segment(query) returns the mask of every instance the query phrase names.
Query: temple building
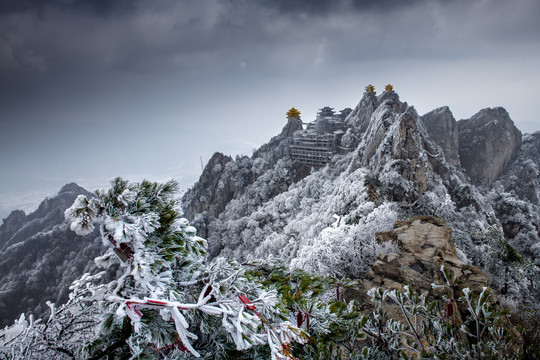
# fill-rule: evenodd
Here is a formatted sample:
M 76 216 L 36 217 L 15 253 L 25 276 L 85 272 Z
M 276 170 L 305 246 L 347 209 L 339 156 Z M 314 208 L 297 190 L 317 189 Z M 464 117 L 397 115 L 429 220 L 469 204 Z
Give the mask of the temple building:
M 317 115 L 316 120 L 308 124 L 306 130 L 298 130 L 293 133 L 292 137 L 292 141 L 289 147 L 293 159 L 304 164 L 314 166 L 322 166 L 329 162 L 338 151 L 341 139 L 346 129 L 344 118 L 350 113 L 349 109 L 342 110 L 340 114 L 336 114 L 333 108 L 327 107 L 320 109 Z

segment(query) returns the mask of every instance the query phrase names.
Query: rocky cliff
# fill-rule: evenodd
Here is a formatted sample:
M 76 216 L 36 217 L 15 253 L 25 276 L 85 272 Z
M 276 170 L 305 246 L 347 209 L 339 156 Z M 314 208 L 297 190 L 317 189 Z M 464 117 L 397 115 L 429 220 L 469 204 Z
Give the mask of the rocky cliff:
M 445 158 L 448 163 L 454 166 L 460 166 L 459 155 L 459 133 L 458 124 L 447 105 L 427 113 L 420 118 L 425 125 L 432 140 L 439 145 L 444 153 Z
M 516 158 L 498 180 L 500 184 L 510 191 L 514 190 L 520 198 L 529 200 L 534 204 L 540 204 L 540 193 L 538 185 L 540 181 L 540 157 L 537 155 L 540 154 L 540 132 L 536 132 L 532 134 L 524 134 L 521 145 Z
M 289 148 L 290 139 L 289 134 L 293 129 L 303 126 L 300 119 L 291 119 L 284 127 L 281 134 L 275 137 L 255 151 L 251 157 L 238 155 L 235 159 L 216 152 L 205 167 L 199 180 L 184 195 L 182 199 L 184 214 L 199 230 L 199 235 L 204 237 L 208 236 L 207 225 L 224 213 L 227 207 L 243 198 L 249 200 L 249 204 L 242 209 L 241 214 L 247 214 L 262 204 L 288 189 L 290 185 L 299 181 L 310 173 L 311 167 L 293 161 L 290 155 Z
M 226 183 L 221 179 L 227 164 L 234 160 L 230 156 L 226 156 L 216 151 L 210 159 L 204 169 L 198 181 L 190 191 L 198 193 L 198 200 L 190 206 L 185 206 L 185 216 L 192 219 L 198 214 L 206 211 L 211 216 L 216 216 L 224 210 L 226 204 L 233 198 L 237 196 L 240 190 L 230 179 L 225 179 Z
M 399 99 L 388 99 L 381 104 L 373 114 L 373 118 L 363 135 L 361 143 L 357 150 L 361 166 L 367 167 L 377 176 L 387 178 L 389 174 L 393 174 L 403 180 L 398 183 L 388 181 L 388 193 L 392 199 L 409 203 L 416 201 L 428 188 L 428 178 L 434 176 L 432 164 L 429 159 L 430 154 L 426 149 L 426 134 L 418 128 L 419 117 L 414 108 L 408 107 L 401 113 L 397 113 L 395 109 L 400 109 Z
M 489 187 L 494 183 L 501 174 L 511 163 L 514 159 L 520 147 L 522 139 L 522 134 L 515 126 L 506 110 L 500 107 L 494 108 L 483 109 L 469 119 L 458 121 L 459 135 L 459 153 L 461 164 L 475 184 L 481 184 Z

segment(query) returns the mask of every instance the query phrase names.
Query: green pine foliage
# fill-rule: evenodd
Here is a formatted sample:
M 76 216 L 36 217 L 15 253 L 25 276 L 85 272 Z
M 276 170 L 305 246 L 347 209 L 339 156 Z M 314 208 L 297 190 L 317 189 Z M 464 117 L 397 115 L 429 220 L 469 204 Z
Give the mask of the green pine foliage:
M 206 241 L 196 236 L 196 230 L 182 217 L 176 194 L 179 186 L 173 181 L 162 184 L 145 181 L 133 184 L 117 177 L 108 191 L 97 191 L 95 198 L 79 197 L 71 208 L 66 211 L 66 218 L 72 222 L 72 230 L 83 233 L 99 224 L 103 242 L 109 246 L 109 251 L 95 262 L 107 268 L 115 260 L 122 264 L 123 275 L 107 285 L 107 292 L 100 301 L 101 332 L 85 346 L 85 356 L 92 358 L 107 355 L 129 354 L 134 359 L 152 359 L 156 357 L 224 359 L 237 352 L 271 355 L 272 359 L 289 359 L 288 345 L 292 342 L 304 343 L 308 335 L 289 321 L 287 315 L 277 299 L 277 291 L 265 288 L 244 275 L 245 269 L 236 263 L 221 258 L 206 264 Z

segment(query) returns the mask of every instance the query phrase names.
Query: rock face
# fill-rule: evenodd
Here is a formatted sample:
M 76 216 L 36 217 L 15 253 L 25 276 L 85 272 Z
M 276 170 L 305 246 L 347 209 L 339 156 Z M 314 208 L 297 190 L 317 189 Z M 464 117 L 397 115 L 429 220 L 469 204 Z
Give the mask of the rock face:
M 378 241 L 383 242 L 390 240 L 397 245 L 402 252 L 398 254 L 392 253 L 380 257 L 375 263 L 363 287 L 368 290 L 375 286 L 383 287 L 391 289 L 402 289 L 404 284 L 408 284 L 419 292 L 433 293 L 432 283 L 445 283 L 441 270 L 441 266 L 448 268 L 464 282 L 473 291 L 481 291 L 483 286 L 488 286 L 488 277 L 477 267 L 469 265 L 458 259 L 450 229 L 445 224 L 444 220 L 427 216 L 419 216 L 405 221 L 397 221 L 393 230 L 377 233 Z
M 211 216 L 215 216 L 221 212 L 229 201 L 233 198 L 234 192 L 229 182 L 229 189 L 224 189 L 225 185 L 222 181 L 221 176 L 225 170 L 226 165 L 234 159 L 219 152 L 215 152 L 205 167 L 198 181 L 190 191 L 198 192 L 198 201 L 192 204 L 188 207 L 184 207 L 185 216 L 192 219 L 199 213 L 208 212 Z
M 405 182 L 401 185 L 392 186 L 388 189 L 393 199 L 411 203 L 424 193 L 427 188 L 428 179 L 433 173 L 433 168 L 425 148 L 428 145 L 425 138 L 428 134 L 423 134 L 419 126 L 418 115 L 413 107 L 409 107 L 399 114 L 395 109 L 401 110 L 401 105 L 396 98 L 389 98 L 376 109 L 371 118 L 370 122 L 362 137 L 362 141 L 358 149 L 358 154 L 361 159 L 359 165 L 369 167 L 374 174 L 387 173 L 398 174 Z
M 532 203 L 537 205 L 540 204 L 540 190 L 538 186 L 540 182 L 540 159 L 538 155 L 540 152 L 540 132 L 536 132 L 532 134 L 524 134 L 520 150 L 515 160 L 507 170 L 502 175 L 499 180 L 507 191 L 513 190 L 520 198 L 529 200 Z
M 425 126 L 432 140 L 434 141 L 440 146 L 444 153 L 446 161 L 455 166 L 459 166 L 459 137 L 458 124 L 447 105 L 434 110 L 422 116 L 421 119 Z
M 461 120 L 458 122 L 459 134 L 459 155 L 461 164 L 474 183 L 487 186 L 491 186 L 508 166 L 515 157 L 521 144 L 522 137 L 521 133 L 515 126 L 505 109 L 499 107 L 483 109 L 468 120 Z
M 290 185 L 299 181 L 310 174 L 311 167 L 293 161 L 289 152 L 289 143 L 291 139 L 282 134 L 275 137 L 255 151 L 251 157 L 245 156 L 238 156 L 234 159 L 221 153 L 215 153 L 205 167 L 199 180 L 182 196 L 182 206 L 185 216 L 198 230 L 198 235 L 207 239 L 209 235 L 207 225 L 227 212 L 227 208 L 231 206 L 235 207 L 235 216 L 250 214 L 260 205 L 287 190 Z M 301 126 L 301 121 L 297 119 L 286 126 L 282 133 L 286 133 L 296 126 Z M 250 203 L 239 207 L 238 202 Z M 234 216 L 227 215 L 228 219 L 234 218 Z
M 360 134 L 364 132 L 367 128 L 369 124 L 372 115 L 379 105 L 379 101 L 374 93 L 364 93 L 364 95 L 357 106 L 355 108 L 349 115 L 346 120 L 348 126 L 356 129 L 357 133 Z
M 282 130 L 280 136 L 285 137 L 292 137 L 293 133 L 298 130 L 303 130 L 302 121 L 300 118 L 290 118 L 287 123 Z
M 427 189 L 428 176 L 433 172 L 431 165 L 424 150 L 423 138 L 417 128 L 418 115 L 413 108 L 409 108 L 399 117 L 396 128 L 396 136 L 394 136 L 392 143 L 392 154 L 395 159 L 399 159 L 407 163 L 399 167 L 402 178 L 414 184 L 417 192 L 411 199 L 415 199 L 424 193 Z

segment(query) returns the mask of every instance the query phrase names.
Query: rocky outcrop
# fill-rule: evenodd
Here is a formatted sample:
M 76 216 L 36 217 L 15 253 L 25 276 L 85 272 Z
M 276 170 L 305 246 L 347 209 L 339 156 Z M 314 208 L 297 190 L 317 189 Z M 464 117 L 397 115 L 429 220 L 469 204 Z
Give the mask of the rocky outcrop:
M 389 100 L 392 104 L 394 112 L 398 114 L 403 112 L 407 109 L 408 105 L 406 102 L 401 102 L 399 98 L 399 95 L 394 91 L 383 91 L 378 97 L 378 103 L 381 104 Z
M 349 115 L 346 120 L 347 126 L 355 129 L 357 134 L 362 134 L 367 128 L 370 122 L 371 116 L 376 109 L 379 105 L 379 101 L 374 93 L 369 93 L 365 92 L 363 96 L 359 103 L 355 108 Z
M 357 289 L 349 289 L 344 292 L 345 299 L 357 299 L 362 309 L 370 311 L 372 304 L 366 292 L 375 287 L 385 289 L 403 291 L 406 284 L 417 292 L 433 299 L 441 299 L 442 295 L 448 296 L 447 289 L 443 288 L 434 288 L 431 284 L 445 284 L 446 282 L 441 271 L 442 266 L 457 276 L 459 283 L 477 293 L 481 292 L 483 287 L 488 285 L 488 278 L 480 268 L 466 264 L 458 258 L 452 237 L 451 231 L 445 224 L 444 220 L 428 216 L 419 216 L 403 221 L 397 221 L 394 227 L 391 231 L 377 233 L 377 240 L 382 243 L 390 241 L 397 245 L 400 252 L 381 255 L 375 263 L 365 279 L 361 280 Z M 396 304 L 388 303 L 385 309 L 394 318 L 400 319 L 401 314 Z
M 406 220 L 396 222 L 394 228 L 390 231 L 377 233 L 377 240 L 382 243 L 390 241 L 397 245 L 400 252 L 381 255 L 375 263 L 365 279 L 359 281 L 359 288 L 344 290 L 343 296 L 345 300 L 357 300 L 361 310 L 367 313 L 372 311 L 373 304 L 367 293 L 372 288 L 403 291 L 405 285 L 432 300 L 442 300 L 443 295 L 451 299 L 458 299 L 459 290 L 468 287 L 474 295 L 481 293 L 484 287 L 488 287 L 488 277 L 480 268 L 467 264 L 459 259 L 453 242 L 451 229 L 446 226 L 444 220 L 428 216 L 419 216 Z M 383 307 L 390 317 L 406 323 L 399 306 L 392 301 L 386 301 Z M 521 336 L 507 322 L 500 325 L 510 332 L 515 340 L 513 344 L 515 352 L 523 346 Z M 455 274 L 456 281 L 449 287 L 435 287 L 431 284 L 447 284 L 441 269 L 443 265 L 450 274 Z M 462 321 L 463 315 L 468 312 L 465 302 L 457 300 L 455 304 L 455 310 L 456 318 Z M 495 297 L 490 300 L 492 305 L 500 309 Z
M 381 232 L 377 234 L 379 242 L 391 241 L 399 247 L 400 253 L 392 253 L 381 256 L 376 262 L 364 285 L 367 290 L 375 286 L 381 286 L 391 289 L 401 289 L 406 284 L 420 292 L 431 294 L 435 291 L 431 285 L 433 283 L 445 283 L 441 270 L 441 266 L 448 268 L 473 291 L 481 291 L 483 287 L 488 285 L 488 277 L 477 267 L 466 264 L 458 258 L 457 253 L 452 237 L 451 230 L 445 224 L 444 220 L 427 216 L 420 216 L 404 221 L 397 221 L 393 230 L 386 232 Z
M 433 168 L 428 158 L 428 154 L 425 150 L 425 139 L 418 126 L 418 115 L 413 107 L 409 107 L 402 113 L 396 113 L 396 100 L 388 99 L 379 106 L 373 114 L 370 123 L 363 136 L 358 155 L 361 159 L 360 164 L 369 167 L 374 174 L 385 173 L 398 174 L 405 182 L 398 183 L 394 182 L 388 187 L 389 194 L 395 201 L 413 202 L 426 191 L 428 184 L 428 177 L 432 176 Z
M 231 185 L 228 181 L 228 189 L 225 189 L 225 184 L 222 178 L 225 168 L 233 159 L 219 152 L 215 152 L 205 167 L 198 181 L 190 191 L 191 192 L 197 193 L 197 201 L 191 202 L 184 208 L 185 216 L 189 219 L 193 219 L 197 214 L 205 212 L 215 217 L 224 209 L 226 205 L 234 196 L 234 191 L 231 191 Z
M 290 118 L 287 123 L 282 130 L 280 136 L 285 137 L 292 137 L 293 133 L 296 131 L 301 130 L 303 129 L 302 120 L 299 118 Z
M 245 156 L 238 156 L 234 159 L 221 153 L 215 153 L 204 168 L 200 178 L 182 197 L 182 207 L 186 218 L 190 220 L 195 227 L 199 229 L 199 235 L 207 238 L 206 223 L 211 219 L 220 217 L 230 203 L 245 196 L 252 206 L 257 206 L 287 190 L 291 184 L 299 181 L 310 174 L 311 167 L 295 162 L 291 159 L 289 152 L 289 144 L 290 138 L 278 135 L 255 151 L 251 157 Z M 235 210 L 236 216 L 248 214 L 254 209 L 249 206 L 243 206 L 241 211 Z
M 475 184 L 479 184 L 487 186 L 491 186 L 514 159 L 521 144 L 522 137 L 521 132 L 517 129 L 504 108 L 499 107 L 483 109 L 468 120 L 461 120 L 458 122 L 459 134 L 459 155 L 462 166 Z
M 442 149 L 447 162 L 455 166 L 459 166 L 459 137 L 458 124 L 447 105 L 436 109 L 422 116 L 421 119 L 425 126 L 431 139 Z
M 416 194 L 411 194 L 414 200 L 425 192 L 428 187 L 428 176 L 431 176 L 433 171 L 430 163 L 424 150 L 424 142 L 420 133 L 417 129 L 418 116 L 414 108 L 408 108 L 399 118 L 396 129 L 397 136 L 393 136 L 392 149 L 393 158 L 402 160 L 404 164 L 400 165 L 400 173 L 403 179 L 415 185 Z

